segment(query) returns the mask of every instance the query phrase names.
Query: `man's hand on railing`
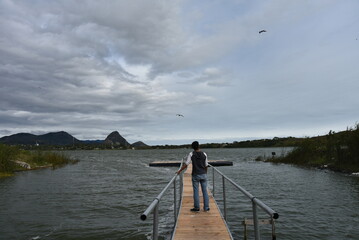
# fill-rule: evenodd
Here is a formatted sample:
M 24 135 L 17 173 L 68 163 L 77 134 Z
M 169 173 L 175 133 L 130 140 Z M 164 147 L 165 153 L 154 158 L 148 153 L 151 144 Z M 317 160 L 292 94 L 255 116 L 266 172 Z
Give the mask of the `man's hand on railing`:
M 185 169 L 187 168 L 187 165 L 185 164 L 181 165 L 183 166 L 175 173 L 178 175 Z

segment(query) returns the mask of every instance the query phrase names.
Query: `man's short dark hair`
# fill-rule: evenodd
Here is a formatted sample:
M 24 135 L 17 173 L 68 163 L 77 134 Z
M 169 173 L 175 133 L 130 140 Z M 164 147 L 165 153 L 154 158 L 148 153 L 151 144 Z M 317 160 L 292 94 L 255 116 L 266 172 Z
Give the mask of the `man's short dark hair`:
M 195 150 L 198 150 L 199 148 L 199 142 L 198 141 L 194 141 L 191 146 L 193 146 L 191 147 Z

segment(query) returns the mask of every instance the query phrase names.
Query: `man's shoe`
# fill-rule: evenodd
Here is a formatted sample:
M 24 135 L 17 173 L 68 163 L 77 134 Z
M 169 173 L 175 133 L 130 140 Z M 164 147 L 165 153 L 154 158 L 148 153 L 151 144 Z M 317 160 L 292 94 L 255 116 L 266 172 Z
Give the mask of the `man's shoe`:
M 194 212 L 199 212 L 201 210 L 198 208 L 192 208 L 191 211 Z
M 206 208 L 208 209 L 204 209 L 205 212 L 210 211 L 210 208 Z

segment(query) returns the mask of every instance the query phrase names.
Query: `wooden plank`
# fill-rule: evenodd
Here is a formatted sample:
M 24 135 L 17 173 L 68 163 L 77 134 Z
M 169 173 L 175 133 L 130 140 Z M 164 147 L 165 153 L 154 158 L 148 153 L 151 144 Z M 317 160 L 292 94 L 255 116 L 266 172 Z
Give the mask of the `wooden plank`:
M 209 203 L 210 211 L 203 211 L 203 198 L 200 190 L 200 203 L 202 208 L 200 212 L 191 212 L 190 209 L 193 208 L 193 191 L 191 178 L 192 166 L 193 165 L 189 165 L 184 175 L 184 186 L 182 200 L 182 204 L 173 237 L 174 240 L 189 240 L 194 239 L 198 240 L 205 239 L 205 240 L 212 239 L 226 240 L 231 239 L 231 235 L 214 199 L 210 191 L 208 189 L 209 199 Z

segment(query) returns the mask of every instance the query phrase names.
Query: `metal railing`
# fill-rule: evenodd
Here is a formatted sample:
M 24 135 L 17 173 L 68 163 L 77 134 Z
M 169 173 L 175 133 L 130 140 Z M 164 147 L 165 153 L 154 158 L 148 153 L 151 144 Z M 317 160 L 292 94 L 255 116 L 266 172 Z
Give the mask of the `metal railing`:
M 180 189 L 179 193 L 180 193 L 179 199 L 182 201 L 183 183 L 183 172 L 179 174 L 176 173 L 169 182 L 152 202 L 144 212 L 140 215 L 141 220 L 145 221 L 150 214 L 153 213 L 153 224 L 152 239 L 157 240 L 159 235 L 159 230 L 158 232 L 159 224 L 159 205 L 162 198 L 166 192 L 170 187 L 173 183 L 173 187 L 174 191 L 173 193 L 174 199 L 173 198 L 174 207 L 174 225 L 176 224 L 178 215 L 177 202 L 177 191 L 176 180 L 178 176 L 180 177 L 180 181 L 179 185 Z M 181 165 L 181 167 L 183 163 L 183 159 Z M 180 202 L 179 207 L 181 203 L 181 202 Z
M 222 176 L 222 182 L 223 204 L 223 213 L 225 221 L 227 222 L 227 212 L 226 189 L 226 180 L 230 183 L 237 189 L 244 194 L 247 198 L 251 200 L 252 204 L 253 221 L 254 229 L 255 240 L 260 240 L 259 224 L 257 212 L 257 207 L 260 207 L 264 212 L 268 214 L 271 219 L 270 224 L 271 222 L 272 228 L 272 239 L 274 240 L 276 239 L 275 230 L 274 219 L 278 219 L 279 218 L 279 214 L 265 204 L 243 188 L 237 184 L 232 180 L 226 176 L 216 168 L 211 165 L 209 165 L 213 168 L 212 175 L 213 173 L 212 180 L 213 185 L 212 188 L 212 192 L 213 198 L 215 195 L 215 171 L 220 175 Z
M 213 198 L 215 195 L 215 172 L 217 172 L 222 178 L 223 209 L 223 217 L 227 223 L 227 209 L 226 186 L 226 180 L 230 183 L 237 189 L 244 194 L 247 198 L 251 200 L 252 204 L 253 221 L 254 229 L 255 240 L 260 240 L 259 223 L 257 212 L 257 207 L 259 207 L 270 216 L 270 221 L 268 221 L 272 226 L 272 240 L 276 240 L 275 229 L 275 224 L 274 219 L 279 219 L 279 214 L 265 204 L 225 175 L 216 168 L 209 164 L 209 166 L 213 169 L 212 174 L 213 174 L 212 179 L 212 192 Z M 180 204 L 181 206 L 183 187 L 183 172 L 180 174 L 175 174 L 169 182 L 152 202 L 144 212 L 140 216 L 141 220 L 145 221 L 150 214 L 153 213 L 153 224 L 152 239 L 157 240 L 159 236 L 159 209 L 160 201 L 172 184 L 174 190 L 173 194 L 174 212 L 174 226 L 176 225 Z M 180 194 L 179 198 L 180 202 L 178 207 L 177 205 L 177 187 L 176 180 L 179 175 L 180 179 L 179 184 L 180 190 L 179 192 Z M 246 219 L 243 223 L 246 224 Z M 183 163 L 182 160 L 181 167 Z

